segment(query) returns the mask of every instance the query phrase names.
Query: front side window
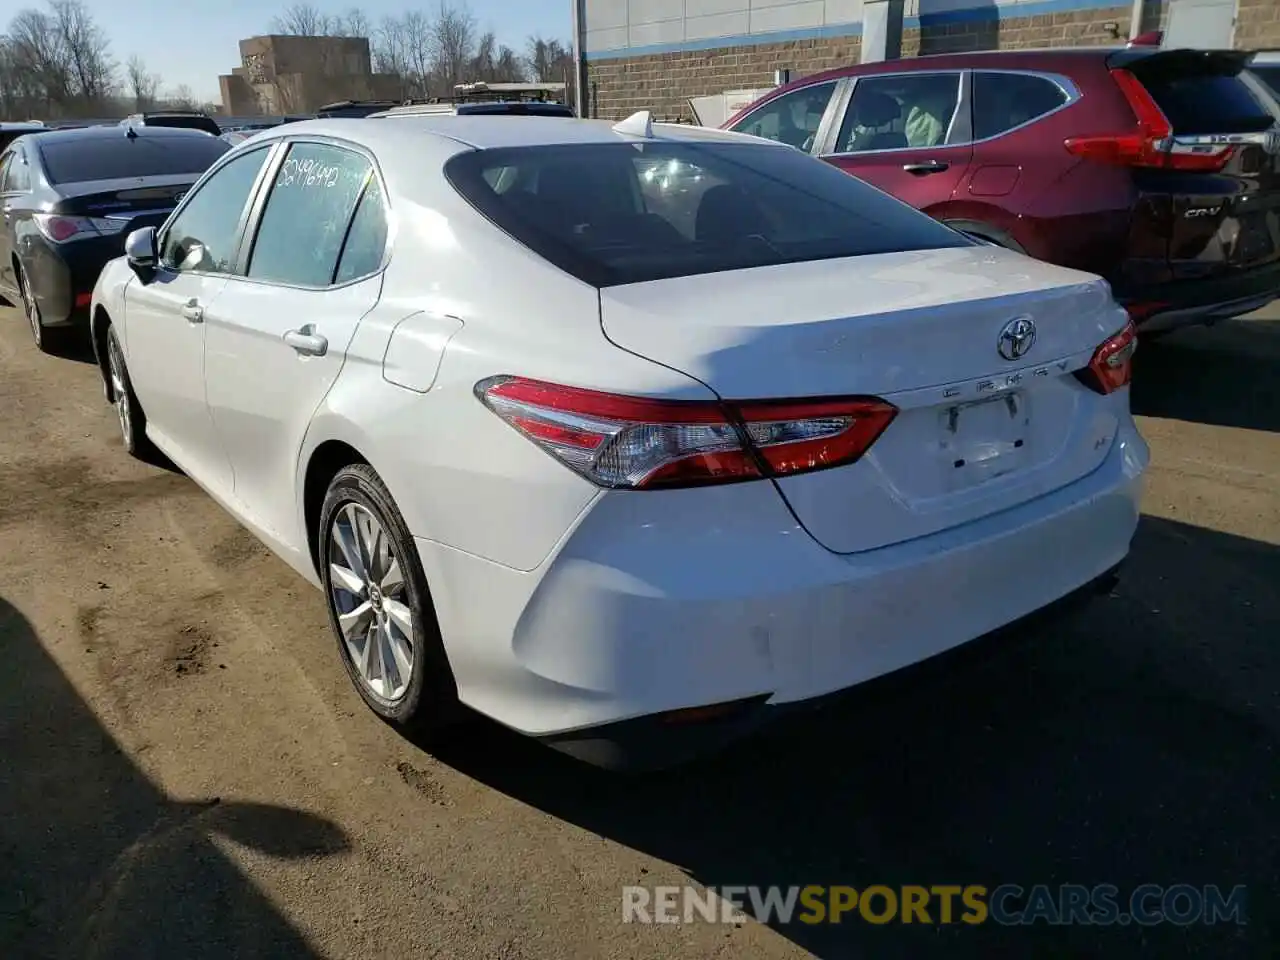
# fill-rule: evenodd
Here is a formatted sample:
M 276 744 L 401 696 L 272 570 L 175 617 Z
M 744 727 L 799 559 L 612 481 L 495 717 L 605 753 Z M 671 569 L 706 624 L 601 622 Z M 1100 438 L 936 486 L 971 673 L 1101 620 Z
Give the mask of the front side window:
M 837 139 L 836 153 L 853 153 L 876 150 L 914 148 L 923 149 L 943 146 L 958 104 L 960 75 L 956 73 L 914 73 L 904 75 L 863 77 L 858 79 Z
M 332 284 L 357 203 L 373 174 L 370 160 L 352 151 L 325 144 L 302 142 L 293 144 L 276 175 L 255 238 L 247 272 L 250 278 L 301 286 L 324 287 Z
M 970 242 L 932 218 L 821 161 L 775 145 L 719 142 L 655 142 L 642 144 L 600 143 L 494 149 L 461 153 L 446 164 L 446 175 L 455 188 L 486 217 L 540 256 L 587 283 L 604 286 L 779 264 L 892 252 L 964 246 Z
M 807 152 L 811 149 L 816 139 L 820 124 L 837 86 L 833 81 L 801 88 L 774 98 L 745 117 L 732 127 L 734 131 L 761 137 L 790 145 Z
M 161 245 L 161 263 L 171 269 L 185 272 L 224 273 L 234 270 L 238 247 L 240 223 L 246 206 L 269 150 L 264 147 L 243 154 L 229 161 L 203 183 L 166 229 Z
M 1031 74 L 981 72 L 973 74 L 973 124 L 975 141 L 997 136 L 1045 115 L 1061 107 L 1069 98 L 1060 86 L 1047 78 Z

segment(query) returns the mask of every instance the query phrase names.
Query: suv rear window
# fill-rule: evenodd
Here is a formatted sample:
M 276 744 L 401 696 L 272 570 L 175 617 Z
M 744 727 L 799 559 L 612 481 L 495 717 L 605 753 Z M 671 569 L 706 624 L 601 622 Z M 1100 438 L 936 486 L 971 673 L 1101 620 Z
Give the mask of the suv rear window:
M 1133 71 L 1167 117 L 1177 135 L 1259 132 L 1270 128 L 1277 119 L 1254 95 L 1240 74 L 1239 66 L 1234 61 L 1180 56 L 1180 52 L 1154 56 L 1149 61 L 1133 66 Z
M 46 174 L 51 183 L 58 183 L 173 175 L 200 175 L 232 146 L 217 137 L 139 135 L 131 139 L 122 132 L 118 138 L 98 136 L 39 143 Z
M 1250 68 L 1251 72 L 1256 75 L 1265 82 L 1270 89 L 1280 98 L 1280 64 L 1272 65 L 1255 65 Z
M 606 286 L 796 262 L 969 245 L 973 242 L 911 207 L 826 164 L 793 149 L 772 145 L 725 143 L 653 142 L 576 144 L 480 150 L 456 155 L 444 169 L 454 187 L 496 225 L 544 258 L 587 283 Z
M 143 126 L 200 130 L 217 137 L 222 132 L 217 123 L 207 117 L 199 115 L 161 115 L 159 116 L 144 117 Z

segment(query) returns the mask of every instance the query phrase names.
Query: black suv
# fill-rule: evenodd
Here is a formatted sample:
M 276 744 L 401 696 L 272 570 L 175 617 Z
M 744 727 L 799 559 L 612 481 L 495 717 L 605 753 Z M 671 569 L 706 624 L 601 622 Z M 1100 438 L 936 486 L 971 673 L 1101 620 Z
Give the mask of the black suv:
M 160 111 L 133 114 L 120 121 L 120 126 L 137 127 L 162 127 L 199 130 L 216 137 L 223 133 L 218 124 L 205 113 L 193 111 Z

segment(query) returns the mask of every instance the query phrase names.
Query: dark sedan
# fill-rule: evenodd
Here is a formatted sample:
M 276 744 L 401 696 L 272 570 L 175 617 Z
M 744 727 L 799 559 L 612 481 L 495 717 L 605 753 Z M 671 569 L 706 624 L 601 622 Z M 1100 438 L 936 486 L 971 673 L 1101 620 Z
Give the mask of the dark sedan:
M 15 139 L 0 155 L 0 295 L 23 307 L 38 347 L 54 353 L 87 327 L 87 309 L 98 273 L 108 261 L 123 254 L 123 239 L 135 228 L 161 225 L 181 197 L 216 159 L 231 148 L 225 141 L 196 130 L 151 126 L 138 128 L 102 127 L 48 131 Z

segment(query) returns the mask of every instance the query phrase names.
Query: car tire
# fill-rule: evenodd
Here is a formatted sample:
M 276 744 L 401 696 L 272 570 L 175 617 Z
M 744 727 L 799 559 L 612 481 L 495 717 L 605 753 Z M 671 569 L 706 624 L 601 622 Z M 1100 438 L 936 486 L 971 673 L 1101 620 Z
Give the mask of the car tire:
M 45 326 L 36 297 L 31 290 L 24 270 L 18 268 L 17 275 L 20 297 L 24 314 L 32 333 L 33 339 L 38 349 L 47 354 L 54 355 L 60 354 L 66 346 L 67 332 L 64 328 L 53 328 Z
M 111 391 L 111 400 L 117 414 L 123 446 L 130 455 L 147 462 L 156 462 L 158 452 L 146 433 L 146 416 L 133 388 L 122 349 L 114 326 L 108 326 L 106 334 L 107 370 Z
M 355 464 L 339 470 L 331 482 L 320 511 L 316 553 L 330 621 L 342 662 L 354 686 L 373 712 L 388 722 L 421 734 L 435 734 L 455 724 L 459 713 L 456 684 L 445 652 L 428 586 L 411 534 L 383 481 L 370 465 Z

